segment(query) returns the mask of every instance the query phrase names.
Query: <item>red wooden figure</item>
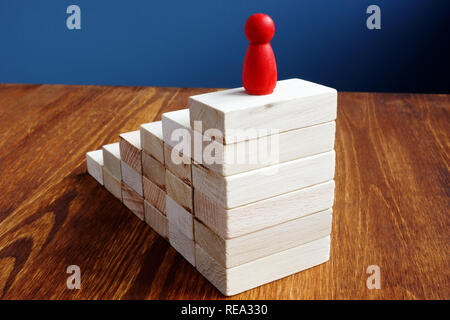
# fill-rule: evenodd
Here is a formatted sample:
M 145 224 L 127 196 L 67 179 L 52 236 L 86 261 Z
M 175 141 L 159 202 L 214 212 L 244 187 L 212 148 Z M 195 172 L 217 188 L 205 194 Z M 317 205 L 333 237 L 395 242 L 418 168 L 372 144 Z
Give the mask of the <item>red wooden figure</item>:
M 245 25 L 245 34 L 250 43 L 245 56 L 243 68 L 243 85 L 247 93 L 253 95 L 262 95 L 271 94 L 276 86 L 277 78 L 277 71 L 275 57 L 270 43 L 275 31 L 274 21 L 267 15 L 258 13 L 249 17 Z

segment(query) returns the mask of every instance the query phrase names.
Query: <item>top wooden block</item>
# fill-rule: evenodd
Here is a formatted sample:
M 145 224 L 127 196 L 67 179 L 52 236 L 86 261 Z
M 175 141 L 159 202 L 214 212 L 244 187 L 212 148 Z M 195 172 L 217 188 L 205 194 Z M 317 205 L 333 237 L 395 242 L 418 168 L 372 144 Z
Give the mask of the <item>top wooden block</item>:
M 103 170 L 102 168 L 104 164 L 102 150 L 94 150 L 96 151 L 91 151 L 86 153 L 87 169 L 88 173 L 94 178 L 102 185 L 103 185 Z
M 189 109 L 183 109 L 175 111 L 162 114 L 162 127 L 164 143 L 177 150 L 182 153 L 189 158 L 191 158 L 191 153 L 193 141 L 193 137 L 192 136 L 193 132 L 190 126 Z
M 140 132 L 141 146 L 143 151 L 152 156 L 161 163 L 164 164 L 163 136 L 162 128 L 162 124 L 161 120 L 156 122 L 153 122 L 141 125 L 140 128 Z
M 199 130 L 193 121 L 202 121 L 201 133 L 228 144 L 246 140 L 242 135 L 236 136 L 232 129 L 246 130 L 251 129 L 257 129 L 268 130 L 266 134 L 258 131 L 259 137 L 269 135 L 271 130 L 278 130 L 282 132 L 336 120 L 337 104 L 337 91 L 332 88 L 299 79 L 290 79 L 279 81 L 273 93 L 269 95 L 248 95 L 243 87 L 193 96 L 189 98 L 190 121 L 192 129 Z M 223 139 L 214 133 L 204 132 L 209 129 L 219 129 L 223 135 Z
M 119 143 L 121 160 L 123 161 L 140 174 L 142 173 L 141 147 L 140 136 L 140 131 L 139 130 L 130 132 L 120 134 L 119 139 Z
M 121 181 L 122 179 L 121 173 L 120 154 L 120 149 L 119 144 L 118 142 L 106 145 L 102 147 L 104 163 L 104 166 L 107 171 L 118 180 Z

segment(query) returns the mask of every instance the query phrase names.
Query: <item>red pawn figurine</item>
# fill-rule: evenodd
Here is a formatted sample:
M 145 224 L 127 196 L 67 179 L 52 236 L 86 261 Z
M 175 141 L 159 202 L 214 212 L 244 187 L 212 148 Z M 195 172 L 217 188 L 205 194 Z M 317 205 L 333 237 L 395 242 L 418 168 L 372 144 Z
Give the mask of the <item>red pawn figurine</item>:
M 243 68 L 243 85 L 247 93 L 253 95 L 264 95 L 271 94 L 276 86 L 277 78 L 277 71 L 275 57 L 270 43 L 275 31 L 274 21 L 267 15 L 258 13 L 249 17 L 245 25 L 245 34 L 250 43 L 245 56 Z

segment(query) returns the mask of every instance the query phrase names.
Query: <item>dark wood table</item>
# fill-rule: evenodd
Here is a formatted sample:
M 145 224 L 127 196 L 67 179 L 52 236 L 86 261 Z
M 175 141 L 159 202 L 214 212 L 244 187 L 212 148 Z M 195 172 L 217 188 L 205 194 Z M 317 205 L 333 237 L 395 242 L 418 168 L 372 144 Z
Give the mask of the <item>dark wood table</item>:
M 222 295 L 160 237 L 143 223 L 86 173 L 85 153 L 117 140 L 120 133 L 139 129 L 140 124 L 159 119 L 163 112 L 186 108 L 188 96 L 213 90 L 207 89 L 42 85 L 5 85 L 0 85 L 0 170 L 0 297 L 4 299 L 224 299 Z M 336 192 L 333 219 L 331 259 L 328 263 L 232 297 L 238 299 L 448 299 L 450 295 L 450 95 L 339 93 L 336 145 Z M 81 290 L 69 290 L 66 286 L 68 265 L 78 265 L 81 269 Z M 366 268 L 371 265 L 379 265 L 381 273 L 381 289 L 368 290 Z

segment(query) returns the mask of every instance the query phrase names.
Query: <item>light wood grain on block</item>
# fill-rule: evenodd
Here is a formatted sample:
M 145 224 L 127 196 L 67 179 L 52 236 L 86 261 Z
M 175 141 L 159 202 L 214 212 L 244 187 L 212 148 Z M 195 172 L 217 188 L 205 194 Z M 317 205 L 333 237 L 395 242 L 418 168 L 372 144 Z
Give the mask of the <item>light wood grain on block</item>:
M 285 193 L 333 179 L 334 175 L 335 161 L 335 150 L 328 152 L 283 163 L 226 177 L 224 177 L 209 169 L 195 164 L 192 168 L 193 172 L 193 183 L 194 187 L 212 199 L 218 202 L 220 206 L 228 209 L 276 196 Z
M 332 207 L 334 199 L 334 192 L 335 182 L 332 180 L 326 182 L 260 201 L 232 209 L 226 209 L 222 207 L 215 201 L 206 196 L 197 189 L 194 189 L 194 199 L 195 217 L 199 219 L 218 234 L 225 239 L 234 238 L 291 220 L 299 218 Z
M 281 133 L 250 140 L 241 141 L 237 143 L 224 145 L 216 141 L 209 141 L 204 136 L 203 141 L 203 148 L 199 148 L 195 143 L 194 154 L 195 161 L 199 162 L 204 166 L 218 173 L 223 176 L 227 176 L 269 166 L 274 164 L 293 160 L 333 150 L 335 137 L 335 122 L 331 121 L 326 123 L 288 131 Z
M 119 141 L 121 160 L 126 163 L 140 174 L 142 173 L 141 151 L 140 134 L 140 130 L 124 133 L 119 135 Z
M 252 261 L 248 263 L 231 268 L 225 268 L 221 265 L 198 245 L 196 245 L 196 269 L 207 279 L 221 292 L 225 295 L 229 296 L 234 295 L 293 274 L 318 265 L 323 263 L 329 260 L 330 244 L 330 236 L 317 240 Z
M 194 240 L 194 220 L 193 215 L 176 202 L 168 195 L 166 195 L 166 214 L 168 219 L 170 223 L 177 227 L 177 229 L 186 235 L 189 239 Z
M 107 167 L 103 167 L 103 179 L 105 188 L 113 195 L 122 202 L 122 192 L 121 181 L 114 177 L 106 168 Z
M 145 222 L 156 232 L 161 236 L 166 239 L 168 239 L 168 221 L 166 216 L 148 202 L 148 201 L 144 200 Z
M 192 185 L 192 164 L 191 159 L 185 156 L 180 152 L 166 144 L 164 144 L 164 154 L 166 161 L 165 165 L 167 169 L 168 169 L 175 175 L 188 185 Z
M 174 225 L 169 222 L 168 224 L 169 236 L 169 241 L 173 248 L 178 252 L 190 263 L 194 266 L 196 265 L 195 260 L 196 260 L 195 253 L 195 245 L 194 241 L 190 239 Z
M 175 201 L 190 213 L 194 212 L 193 211 L 193 188 L 184 182 L 173 174 L 168 170 L 166 170 L 166 190 L 168 195 Z
M 160 162 L 156 159 L 149 155 L 145 152 L 142 152 L 142 162 L 143 176 L 144 176 L 159 186 L 162 190 L 166 190 L 165 175 L 165 168 L 164 164 Z
M 104 163 L 104 167 L 107 169 L 110 174 L 114 176 L 117 180 L 121 181 L 122 179 L 121 173 L 120 156 L 120 147 L 118 142 L 115 143 L 106 145 L 102 147 Z
M 144 199 L 137 193 L 123 182 L 122 183 L 122 196 L 124 205 L 132 211 L 140 220 L 144 220 Z
M 195 222 L 195 242 L 220 264 L 226 268 L 230 268 L 285 250 L 328 236 L 331 232 L 332 210 L 328 209 L 308 216 L 299 218 L 255 232 L 231 239 L 224 239 L 196 219 Z
M 124 182 L 140 195 L 141 197 L 143 196 L 142 175 L 135 170 L 126 163 L 125 162 L 121 160 L 121 164 L 122 180 Z
M 166 192 L 160 188 L 154 183 L 145 177 L 142 177 L 143 183 L 143 189 L 144 199 L 148 201 L 149 203 L 157 209 L 164 214 L 165 214 L 166 210 Z
M 140 125 L 141 146 L 143 151 L 152 156 L 161 163 L 164 164 L 163 140 L 162 127 L 162 121 L 153 122 Z
M 86 153 L 86 156 L 87 170 L 90 175 L 102 185 L 103 185 L 103 174 L 102 170 L 103 164 L 103 159 L 102 150 L 97 150 Z
M 202 133 L 208 135 L 207 130 L 214 128 L 224 133 L 224 144 L 237 142 L 232 129 L 239 129 L 243 130 L 250 129 L 276 129 L 282 132 L 336 120 L 337 104 L 337 90 L 328 87 L 299 79 L 289 79 L 278 82 L 273 94 L 259 96 L 246 94 L 243 88 L 232 89 L 192 96 L 189 99 L 190 119 L 192 128 L 196 129 L 193 125 L 194 121 L 202 121 Z
M 191 154 L 193 139 L 193 135 L 190 123 L 189 113 L 189 109 L 184 109 L 175 111 L 162 114 L 162 126 L 164 143 L 168 144 L 170 147 L 175 148 L 179 151 L 183 153 L 186 157 L 191 158 Z

